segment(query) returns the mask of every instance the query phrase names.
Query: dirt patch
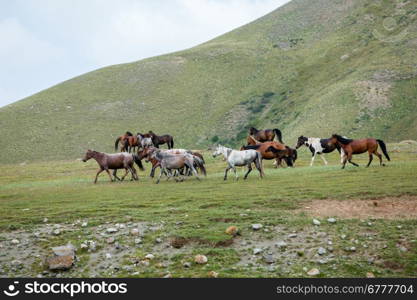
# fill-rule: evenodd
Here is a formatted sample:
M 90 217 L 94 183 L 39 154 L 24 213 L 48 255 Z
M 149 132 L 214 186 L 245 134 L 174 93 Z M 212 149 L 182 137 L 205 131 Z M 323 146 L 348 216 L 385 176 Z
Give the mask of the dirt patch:
M 302 210 L 310 215 L 318 217 L 337 217 L 347 219 L 364 219 L 368 218 L 383 219 L 417 219 L 417 196 L 403 196 L 401 197 L 388 197 L 379 199 L 363 200 L 359 199 L 343 200 L 314 200 L 311 202 L 304 205 L 305 206 Z

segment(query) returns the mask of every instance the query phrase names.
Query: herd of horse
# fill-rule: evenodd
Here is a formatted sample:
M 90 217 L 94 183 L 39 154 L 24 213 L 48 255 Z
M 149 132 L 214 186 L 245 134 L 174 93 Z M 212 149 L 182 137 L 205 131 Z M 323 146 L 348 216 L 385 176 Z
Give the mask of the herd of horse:
M 227 180 L 228 171 L 233 170 L 237 181 L 238 176 L 236 167 L 246 166 L 248 170 L 244 177 L 245 181 L 252 170 L 254 164 L 261 178 L 264 176 L 263 165 L 263 160 L 274 160 L 276 168 L 283 165 L 283 161 L 289 167 L 293 167 L 298 157 L 297 150 L 304 145 L 312 152 L 311 167 L 318 154 L 327 166 L 327 161 L 323 155 L 337 150 L 341 156 L 342 170 L 349 163 L 357 167 L 359 166 L 352 161 L 353 155 L 362 154 L 368 152 L 369 160 L 367 167 L 371 165 L 374 155 L 378 156 L 381 166 L 385 166 L 382 157 L 378 151 L 379 147 L 388 161 L 390 160 L 386 145 L 382 140 L 372 138 L 360 139 L 351 139 L 335 134 L 331 138 L 325 139 L 300 136 L 294 149 L 284 144 L 281 131 L 277 129 L 258 130 L 252 127 L 247 138 L 247 145 L 243 146 L 239 151 L 219 145 L 213 148 L 213 157 L 222 156 L 227 164 L 223 180 Z M 163 174 L 169 179 L 173 178 L 177 181 L 183 181 L 186 177 L 193 176 L 200 180 L 199 174 L 207 175 L 204 158 L 202 154 L 198 152 L 184 149 L 174 149 L 174 138 L 170 135 L 159 136 L 150 131 L 146 134 L 139 133 L 135 136 L 129 131 L 117 138 L 115 144 L 115 152 L 120 148 L 120 153 L 109 154 L 88 150 L 83 159 L 84 163 L 93 158 L 100 166 L 93 183 L 97 183 L 98 177 L 102 172 L 106 171 L 111 181 L 123 181 L 130 172 L 132 179 L 138 181 L 139 177 L 134 165 L 138 166 L 140 170 L 144 170 L 142 160 L 153 165 L 150 176 L 154 179 L 156 169 L 160 168 L 160 173 L 156 183 L 160 183 Z M 125 174 L 120 179 L 117 175 L 117 170 L 125 170 Z M 168 150 L 163 150 L 159 147 L 164 144 L 168 145 Z

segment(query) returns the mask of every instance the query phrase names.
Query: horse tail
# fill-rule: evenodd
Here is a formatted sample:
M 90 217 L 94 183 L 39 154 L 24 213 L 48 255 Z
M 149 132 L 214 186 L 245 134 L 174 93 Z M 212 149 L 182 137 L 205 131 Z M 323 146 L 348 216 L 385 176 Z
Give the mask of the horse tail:
M 174 140 L 172 137 L 171 142 L 171 148 L 174 149 Z
M 199 157 L 194 155 L 194 157 L 197 167 L 200 169 L 204 176 L 207 176 L 207 173 L 204 165 L 204 161 Z
M 145 170 L 143 165 L 142 162 L 137 154 L 133 154 L 133 157 L 134 161 L 137 165 L 141 171 L 144 171 Z
M 129 145 L 130 147 L 129 143 L 129 139 L 127 138 L 126 138 L 124 144 L 124 148 L 125 152 L 129 152 Z
M 293 157 L 292 158 L 294 162 L 298 159 L 298 153 L 296 149 L 291 149 L 290 147 L 291 151 L 293 151 Z
M 274 129 L 273 131 L 275 134 L 278 140 L 281 144 L 285 144 L 284 143 L 282 140 L 282 132 L 278 129 Z
M 121 137 L 118 137 L 115 142 L 115 151 L 117 151 L 119 142 L 121 139 Z
M 381 148 L 383 153 L 389 162 L 390 161 L 391 161 L 390 157 L 387 150 L 386 143 L 385 145 L 384 141 L 380 140 L 377 140 L 377 141 Z

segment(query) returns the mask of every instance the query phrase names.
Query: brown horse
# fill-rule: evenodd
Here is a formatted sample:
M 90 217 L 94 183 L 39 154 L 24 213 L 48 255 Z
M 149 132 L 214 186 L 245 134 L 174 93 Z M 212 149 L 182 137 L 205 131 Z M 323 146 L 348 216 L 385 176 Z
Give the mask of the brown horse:
M 119 150 L 118 149 L 119 142 L 121 142 L 122 146 L 120 151 L 123 152 L 127 152 L 128 150 L 128 149 L 124 147 L 126 147 L 125 140 L 130 137 L 133 137 L 133 134 L 131 132 L 127 131 L 125 134 L 117 138 L 115 142 L 115 151 Z
M 134 153 L 135 151 L 136 153 L 136 148 L 140 148 L 141 146 L 141 142 L 140 135 L 136 135 L 138 136 L 129 136 L 124 139 L 124 144 L 125 144 L 124 148 L 128 153 L 132 153 L 132 149 Z
M 241 151 L 246 150 L 255 150 L 262 154 L 262 159 L 271 160 L 276 160 L 278 166 L 282 166 L 282 160 L 285 160 L 288 166 L 293 167 L 294 163 L 297 158 L 297 151 L 286 146 L 280 143 L 274 141 L 272 142 L 258 143 L 254 145 L 252 141 L 252 145 L 244 146 L 241 149 Z
M 141 170 L 144 170 L 142 163 L 138 158 L 138 156 L 125 153 L 113 154 L 108 154 L 90 150 L 88 150 L 83 158 L 83 162 L 86 162 L 91 159 L 95 159 L 98 164 L 100 168 L 96 175 L 94 183 L 96 184 L 99 176 L 103 171 L 107 172 L 112 183 L 114 181 L 111 175 L 109 170 L 114 170 L 113 174 L 116 179 L 123 181 L 130 171 L 132 175 L 132 180 L 140 180 L 134 167 L 135 162 Z M 125 175 L 120 179 L 117 177 L 116 172 L 121 169 L 125 169 L 126 171 Z
M 281 131 L 278 129 L 257 130 L 256 128 L 252 127 L 249 130 L 249 135 L 254 137 L 257 141 L 262 142 L 274 141 L 275 137 L 277 137 L 278 141 L 283 144 Z
M 391 161 L 387 151 L 386 145 L 384 141 L 372 138 L 360 139 L 356 140 L 348 139 L 336 134 L 334 134 L 329 141 L 329 145 L 338 145 L 344 150 L 345 154 L 343 161 L 343 165 L 342 169 L 344 169 L 346 165 L 347 161 L 358 168 L 360 166 L 352 161 L 352 156 L 368 152 L 369 156 L 369 161 L 366 167 L 369 167 L 373 160 L 373 155 L 375 155 L 379 158 L 381 167 L 386 165 L 383 164 L 382 155 L 378 151 L 378 144 L 381 148 L 383 153 L 389 162 Z
M 155 147 L 157 148 L 161 145 L 167 144 L 169 150 L 174 148 L 174 140 L 172 136 L 170 135 L 157 136 L 156 134 L 151 131 L 149 131 L 149 133 L 145 136 L 148 137 L 148 136 L 152 138 L 152 141 Z

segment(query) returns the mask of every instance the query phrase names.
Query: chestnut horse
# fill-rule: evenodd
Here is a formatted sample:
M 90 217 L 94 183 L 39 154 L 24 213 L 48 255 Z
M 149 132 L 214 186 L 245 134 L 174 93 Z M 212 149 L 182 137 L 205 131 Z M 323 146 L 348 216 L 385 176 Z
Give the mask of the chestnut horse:
M 252 141 L 252 145 L 244 146 L 240 150 L 255 150 L 261 153 L 262 159 L 269 160 L 276 160 L 278 166 L 282 166 L 282 160 L 285 160 L 288 166 L 293 167 L 294 162 L 297 158 L 297 151 L 286 146 L 280 143 L 274 141 L 272 142 L 258 143 L 254 145 Z
M 141 135 L 139 134 L 136 136 L 129 136 L 124 139 L 125 142 L 123 143 L 125 144 L 124 148 L 128 153 L 132 153 L 132 149 L 134 153 L 135 151 L 136 153 L 136 148 L 138 148 L 142 146 L 141 143 Z
M 382 155 L 378 151 L 378 145 L 380 146 L 383 153 L 389 162 L 391 160 L 387 151 L 386 145 L 384 141 L 372 138 L 359 139 L 355 140 L 351 139 L 348 139 L 336 134 L 334 134 L 329 141 L 329 145 L 338 145 L 342 148 L 345 153 L 343 160 L 343 165 L 342 169 L 344 169 L 346 165 L 347 161 L 358 168 L 360 166 L 352 161 L 352 156 L 368 152 L 369 156 L 369 161 L 366 167 L 369 167 L 373 160 L 373 155 L 375 155 L 379 158 L 381 167 L 386 165 L 383 164 Z
M 153 143 L 156 148 L 159 148 L 160 145 L 167 144 L 169 150 L 174 148 L 174 140 L 172 136 L 170 135 L 157 136 L 156 134 L 151 131 L 149 131 L 149 133 L 144 137 L 151 137 Z
M 83 162 L 86 162 L 91 159 L 95 159 L 98 164 L 100 168 L 96 175 L 94 183 L 96 184 L 99 176 L 103 171 L 107 172 L 112 183 L 114 181 L 111 175 L 109 170 L 114 170 L 113 174 L 116 179 L 123 181 L 130 171 L 132 175 L 132 180 L 140 180 L 134 167 L 135 162 L 141 170 L 144 170 L 143 166 L 137 155 L 127 154 L 128 153 L 110 154 L 102 153 L 92 150 L 88 150 L 83 158 Z M 125 175 L 120 179 L 116 175 L 118 169 L 125 169 L 126 171 Z
M 274 141 L 275 137 L 277 137 L 278 141 L 283 144 L 281 131 L 279 129 L 275 129 L 271 130 L 272 129 L 262 130 L 257 130 L 256 128 L 252 127 L 249 130 L 249 134 L 254 137 L 257 141 L 262 142 Z
M 126 152 L 129 150 L 126 148 L 125 141 L 128 137 L 133 137 L 133 134 L 131 132 L 127 131 L 125 134 L 117 138 L 115 142 L 115 151 L 119 150 L 118 149 L 119 142 L 121 142 L 122 146 L 121 148 L 121 152 Z

